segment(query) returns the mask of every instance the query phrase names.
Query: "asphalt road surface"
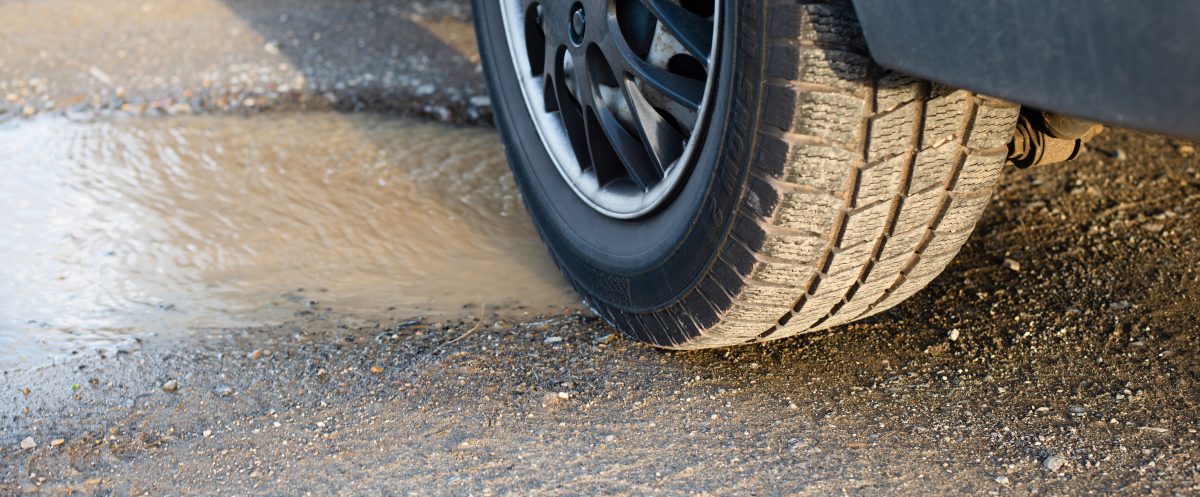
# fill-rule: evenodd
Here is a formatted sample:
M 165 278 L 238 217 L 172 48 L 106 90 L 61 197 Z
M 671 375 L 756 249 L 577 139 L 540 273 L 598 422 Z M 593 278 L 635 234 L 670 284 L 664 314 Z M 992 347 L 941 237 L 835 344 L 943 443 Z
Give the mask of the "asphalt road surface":
M 645 348 L 563 301 L 515 302 L 484 292 L 480 304 L 432 314 L 401 306 L 354 313 L 308 289 L 287 295 L 266 324 L 193 327 L 143 313 L 114 343 L 75 342 L 35 326 L 29 336 L 76 352 L 47 358 L 8 351 L 0 382 L 0 495 L 49 495 L 1198 495 L 1200 488 L 1200 162 L 1194 144 L 1125 130 L 1108 130 L 1074 163 L 1007 173 L 977 230 L 948 271 L 907 303 L 864 322 L 806 336 L 732 349 L 677 353 Z M 484 125 L 480 128 L 443 128 L 482 150 L 499 150 L 487 127 L 488 105 L 470 41 L 469 12 L 462 1 L 215 1 L 166 2 L 21 0 L 0 5 L 0 149 L 17 150 L 43 126 L 129 126 L 148 137 L 156 124 L 206 130 L 238 115 L 289 130 L 299 144 L 344 132 L 343 119 L 358 127 L 352 151 L 411 132 L 412 118 Z M 517 208 L 511 229 L 482 233 L 480 246 L 525 247 L 504 237 L 530 229 Z M 491 215 L 421 206 L 432 220 L 490 221 Z M 543 287 L 562 288 L 547 261 L 519 260 Z M 458 176 L 503 175 L 501 162 L 468 154 L 455 160 L 492 164 Z M 184 294 L 160 312 L 199 307 Z M 324 159 L 369 162 L 360 151 Z M 455 193 L 456 183 L 433 182 L 434 191 Z M 405 237 L 385 231 L 377 240 L 404 243 Z M 505 203 L 504 186 L 486 202 Z

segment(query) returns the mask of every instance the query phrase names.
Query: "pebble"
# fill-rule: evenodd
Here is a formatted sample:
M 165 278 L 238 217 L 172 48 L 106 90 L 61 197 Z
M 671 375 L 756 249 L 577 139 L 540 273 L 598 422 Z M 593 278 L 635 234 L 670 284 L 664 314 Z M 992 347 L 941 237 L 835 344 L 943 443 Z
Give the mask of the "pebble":
M 1182 155 L 1190 155 L 1195 153 L 1195 147 L 1191 145 L 1184 144 L 1179 146 L 1177 150 Z
M 30 450 L 36 447 L 36 442 L 31 435 L 20 441 L 19 445 L 21 449 Z
M 1072 415 L 1082 415 L 1086 413 L 1086 411 L 1083 407 L 1076 405 L 1072 405 L 1068 407 L 1068 412 Z
M 207 429 L 202 432 L 202 436 L 206 438 L 207 438 L 211 437 L 213 432 L 209 429 Z
M 550 344 L 562 342 L 564 338 L 556 336 L 551 336 L 544 339 L 544 343 Z
M 606 344 L 616 340 L 617 336 L 616 334 L 608 334 L 595 339 L 595 343 L 600 344 Z
M 469 100 L 470 105 L 479 108 L 486 107 L 490 107 L 491 103 L 490 98 L 485 95 L 478 95 L 476 96 L 472 96 Z
M 1051 471 L 1057 471 L 1063 467 L 1067 463 L 1066 459 L 1059 455 L 1055 454 L 1049 456 L 1043 460 L 1043 466 L 1047 469 Z
M 177 103 L 168 107 L 168 113 L 173 114 L 189 114 L 193 112 L 192 106 L 187 103 Z
M 1001 475 L 1003 476 L 998 476 L 994 478 L 995 479 L 993 480 L 1002 485 L 1008 485 L 1010 481 L 1008 477 Z
M 1122 161 L 1126 160 L 1127 156 L 1126 152 L 1121 149 L 1117 149 L 1113 151 L 1112 156 L 1115 160 Z
M 57 447 L 62 445 L 65 443 L 65 439 L 61 438 L 57 438 L 59 439 L 54 439 L 50 442 L 50 446 L 53 447 Z
M 951 329 L 948 335 L 948 339 L 951 341 L 955 341 L 959 338 L 960 334 L 960 330 L 956 328 L 952 329 Z
M 1006 267 L 1011 270 L 1015 272 L 1021 272 L 1021 266 L 1019 262 L 1013 259 L 1009 258 L 1005 258 L 1003 262 Z
M 558 392 L 557 396 L 561 399 L 569 399 L 570 397 L 570 393 L 568 392 Z
M 221 386 L 214 389 L 213 392 L 219 396 L 224 397 L 230 396 L 234 393 L 232 388 L 227 386 Z
M 1119 300 L 1121 301 L 1116 301 L 1109 304 L 1110 309 L 1115 310 L 1123 310 L 1127 309 L 1131 307 L 1131 303 L 1124 300 Z
M 178 389 L 178 382 L 173 379 L 162 384 L 161 388 L 163 392 L 170 393 L 175 393 Z

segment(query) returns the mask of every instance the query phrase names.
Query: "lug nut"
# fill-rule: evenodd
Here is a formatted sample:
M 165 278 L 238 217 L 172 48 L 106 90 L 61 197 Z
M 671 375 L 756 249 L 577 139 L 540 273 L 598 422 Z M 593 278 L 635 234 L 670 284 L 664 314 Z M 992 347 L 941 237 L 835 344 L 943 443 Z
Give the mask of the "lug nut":
M 575 10 L 572 15 L 572 27 L 574 35 L 580 38 L 584 35 L 586 27 L 586 17 L 583 8 L 581 7 Z

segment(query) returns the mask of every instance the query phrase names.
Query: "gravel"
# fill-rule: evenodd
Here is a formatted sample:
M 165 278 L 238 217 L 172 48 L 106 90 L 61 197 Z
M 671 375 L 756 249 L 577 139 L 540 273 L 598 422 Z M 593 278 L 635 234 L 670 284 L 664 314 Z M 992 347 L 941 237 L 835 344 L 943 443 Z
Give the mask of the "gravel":
M 1191 143 L 1110 128 L 1077 163 L 1007 173 L 975 232 L 945 273 L 905 304 L 864 322 L 793 339 L 721 350 L 675 353 L 653 350 L 624 339 L 594 316 L 550 315 L 461 337 L 479 317 L 471 312 L 434 321 L 401 314 L 354 318 L 316 305 L 267 326 L 208 329 L 191 338 L 154 340 L 121 355 L 80 357 L 41 369 L 0 373 L 0 444 L 17 448 L 0 452 L 0 495 L 304 495 L 988 495 L 1194 495 L 1200 492 L 1200 440 L 1196 420 L 1200 294 L 1200 164 Z M 4 116 L 76 110 L 96 118 L 126 113 L 267 112 L 287 108 L 396 111 L 458 122 L 488 122 L 470 110 L 481 106 L 482 82 L 469 55 L 453 47 L 465 18 L 465 2 L 301 2 L 296 0 L 195 2 L 190 16 L 153 10 L 161 4 L 120 0 L 101 9 L 84 2 L 47 0 L 0 5 L 5 23 Z M 187 378 L 183 395 L 145 395 L 162 378 Z M 63 437 L 59 450 L 36 451 L 39 432 Z M 121 48 L 101 41 L 115 32 L 132 33 Z M 396 21 L 386 32 L 372 33 L 373 16 Z M 86 23 L 59 22 L 54 10 L 80 16 Z M 210 88 L 199 77 L 211 64 L 216 73 Z M 414 96 L 426 83 L 435 86 L 432 95 Z M 241 80 L 261 77 L 262 92 Z M 1105 150 L 1126 154 L 1119 165 Z M 61 58 L 76 53 L 86 65 Z

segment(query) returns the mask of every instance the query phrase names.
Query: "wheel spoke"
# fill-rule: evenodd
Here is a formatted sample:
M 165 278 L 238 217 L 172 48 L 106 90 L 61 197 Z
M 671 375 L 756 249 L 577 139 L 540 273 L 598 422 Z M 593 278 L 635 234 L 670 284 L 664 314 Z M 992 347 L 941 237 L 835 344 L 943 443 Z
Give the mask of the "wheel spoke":
M 555 112 L 559 110 L 556 93 L 556 87 L 553 76 L 546 74 L 543 79 L 543 104 L 545 112 Z
M 555 73 L 552 79 L 554 89 L 556 105 L 570 142 L 583 169 L 587 168 L 589 164 L 586 142 L 586 135 L 583 123 L 583 117 L 580 112 L 579 107 L 572 97 L 566 85 L 565 73 L 563 69 L 563 54 L 554 59 L 553 68 Z
M 639 140 L 629 133 L 605 107 L 598 107 L 596 111 L 597 123 L 601 129 L 603 136 L 599 138 L 611 146 L 611 150 L 620 158 L 620 163 L 633 181 L 642 189 L 647 189 L 662 178 L 661 171 L 654 166 Z
M 705 82 L 672 73 L 662 68 L 657 67 L 641 59 L 632 50 L 619 36 L 609 36 L 613 43 L 606 44 L 605 55 L 611 64 L 618 60 L 620 67 L 637 78 L 641 82 L 654 88 L 665 96 L 679 103 L 690 110 L 698 110 L 702 101 L 704 92 Z
M 663 27 L 678 39 L 681 43 L 707 70 L 710 66 L 711 50 L 714 33 L 714 26 L 712 20 L 702 17 L 676 4 L 666 0 L 639 0 L 660 22 Z
M 557 98 L 557 88 L 556 81 L 558 77 L 560 63 L 558 61 L 558 47 L 547 42 L 544 47 L 543 64 L 543 79 L 542 83 L 544 94 L 544 107 L 545 111 L 550 112 L 558 111 L 559 109 Z
M 635 118 L 639 133 L 646 148 L 659 171 L 664 171 L 682 154 L 683 144 L 683 136 L 658 113 L 644 97 L 632 79 L 626 79 L 623 83 L 622 92 Z
M 606 185 L 624 176 L 625 172 L 623 161 L 608 138 L 603 127 L 598 121 L 594 108 L 585 109 L 586 116 L 585 129 L 588 140 L 588 148 L 593 170 L 600 185 Z

